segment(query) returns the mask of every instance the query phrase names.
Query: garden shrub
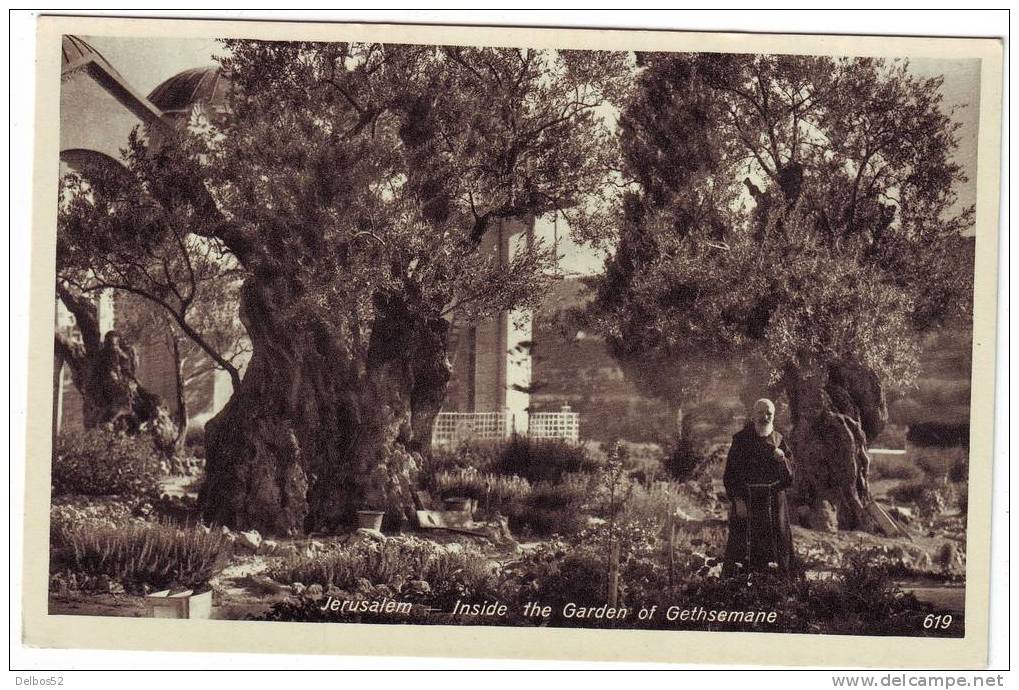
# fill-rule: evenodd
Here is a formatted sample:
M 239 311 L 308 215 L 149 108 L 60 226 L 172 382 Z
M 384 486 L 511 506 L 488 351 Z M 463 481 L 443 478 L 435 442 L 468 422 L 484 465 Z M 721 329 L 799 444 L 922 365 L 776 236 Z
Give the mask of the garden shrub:
M 663 478 L 663 461 L 664 455 L 661 445 L 654 443 L 635 443 L 624 441 L 619 441 L 619 451 L 615 451 L 615 444 L 604 443 L 600 445 L 598 454 L 594 456 L 601 466 L 615 452 L 619 453 L 619 459 L 623 461 L 624 466 L 631 478 L 643 482 L 648 482 Z
M 520 436 L 514 436 L 502 445 L 494 470 L 505 475 L 516 475 L 533 482 L 558 480 L 565 474 L 582 472 L 589 473 L 597 471 L 599 464 L 589 453 L 585 447 L 554 439 L 531 439 Z
M 220 533 L 209 533 L 202 530 L 183 530 L 161 525 L 141 524 L 122 526 L 100 526 L 86 524 L 67 527 L 55 535 L 54 570 L 65 570 L 91 576 L 107 576 L 129 588 L 140 589 L 146 585 L 156 589 L 176 587 L 200 588 L 229 560 L 231 545 Z
M 952 466 L 949 471 L 948 477 L 950 481 L 958 483 L 963 483 L 968 481 L 969 468 L 968 467 L 968 456 L 965 456 L 956 461 Z
M 282 584 L 319 585 L 324 588 L 335 587 L 345 591 L 365 593 L 375 588 L 384 587 L 389 595 L 406 594 L 414 582 L 428 582 L 428 602 L 450 608 L 457 599 L 471 600 L 479 599 L 496 591 L 497 582 L 488 560 L 477 547 L 456 544 L 445 546 L 423 539 L 406 536 L 389 538 L 382 542 L 364 541 L 328 553 L 310 557 L 291 557 L 269 569 L 269 577 Z
M 950 631 L 930 631 L 923 628 L 923 617 L 937 609 L 900 590 L 883 567 L 875 567 L 875 554 L 865 550 L 847 552 L 835 577 L 824 580 L 792 578 L 768 572 L 725 578 L 704 578 L 692 580 L 673 593 L 666 592 L 658 599 L 664 604 L 698 605 L 707 609 L 779 612 L 775 623 L 702 623 L 693 627 L 704 629 L 841 634 L 893 635 L 962 635 L 961 624 Z
M 708 520 L 695 523 L 677 523 L 674 544 L 674 571 L 676 580 L 688 580 L 693 578 L 718 577 L 721 573 L 728 530 L 726 522 L 722 520 Z M 663 531 L 662 539 L 667 540 L 669 535 Z
M 608 555 L 586 545 L 579 545 L 560 539 L 554 539 L 543 542 L 531 549 L 518 561 L 509 565 L 504 574 L 508 577 L 520 605 L 534 600 L 553 608 L 553 623 L 566 603 L 573 603 L 579 606 L 596 606 L 606 603 Z
M 537 508 L 573 508 L 580 509 L 590 497 L 594 480 L 590 475 L 575 473 L 562 476 L 558 481 L 541 481 L 533 485 L 528 501 L 529 506 Z
M 638 483 L 631 484 L 625 496 L 625 503 L 622 509 L 625 514 L 632 518 L 640 518 L 662 522 L 668 519 L 669 513 L 678 506 L 678 497 L 684 494 L 680 484 L 669 482 L 660 482 L 648 487 Z
M 571 535 L 582 529 L 586 522 L 586 517 L 577 513 L 551 508 L 537 508 L 527 507 L 509 515 L 509 526 L 514 534 L 522 534 L 526 537 L 534 536 L 545 537 L 558 534 Z
M 298 582 L 305 584 L 334 585 L 341 588 L 353 588 L 362 577 L 374 585 L 384 585 L 398 588 L 406 581 L 423 572 L 427 560 L 435 554 L 434 544 L 424 540 L 409 538 L 391 538 L 381 544 L 365 541 L 321 555 L 289 558 L 269 570 L 269 577 L 283 584 Z
M 531 493 L 531 484 L 525 479 L 514 476 L 505 476 L 479 472 L 474 467 L 452 470 L 442 470 L 428 477 L 426 486 L 440 497 L 445 498 L 456 496 L 476 499 L 479 506 L 490 513 L 499 512 L 506 515 L 519 511 Z
M 964 517 L 967 516 L 968 510 L 968 482 L 960 482 L 957 488 L 957 496 L 956 505 Z
M 686 481 L 694 477 L 698 470 L 706 461 L 708 457 L 706 446 L 702 441 L 692 438 L 689 434 L 678 439 L 675 445 L 663 460 L 664 469 L 677 481 Z
M 74 494 L 94 496 L 115 495 L 148 496 L 157 494 L 159 481 L 162 475 L 161 457 L 148 437 L 132 437 L 106 430 L 93 429 L 82 432 L 68 432 L 58 437 L 53 458 L 51 483 L 53 496 Z
M 890 491 L 889 494 L 892 499 L 900 503 L 911 504 L 915 504 L 919 499 L 930 483 L 928 479 L 901 484 Z
M 421 479 L 423 486 L 442 497 L 461 496 L 477 499 L 479 507 L 508 516 L 512 531 L 522 531 L 538 535 L 573 534 L 586 524 L 585 505 L 592 493 L 592 478 L 602 465 L 585 448 L 557 440 L 531 439 L 517 436 L 505 441 L 466 443 L 453 450 L 433 449 L 425 461 Z
M 619 562 L 619 602 L 638 605 L 668 585 L 667 543 L 663 538 L 661 521 L 623 516 L 611 524 L 602 524 L 587 528 L 574 538 L 574 542 L 592 550 L 602 558 L 603 569 L 607 568 L 612 542 L 619 543 Z
M 58 535 L 68 528 L 90 525 L 94 527 L 112 527 L 132 521 L 133 506 L 131 501 L 118 498 L 79 496 L 54 497 L 50 509 L 50 535 Z
M 193 456 L 200 459 L 204 459 L 205 455 L 205 425 L 189 425 L 185 439 L 185 444 L 187 448 Z
M 937 478 L 929 478 L 924 480 L 904 483 L 896 487 L 889 493 L 892 499 L 899 502 L 916 506 L 919 516 L 929 518 L 939 514 L 956 501 L 956 490 L 953 484 Z
M 947 478 L 952 474 L 953 470 L 958 463 L 954 458 L 955 452 L 952 450 L 944 451 L 939 449 L 929 448 L 914 452 L 920 457 L 917 457 L 916 464 L 928 477 L 942 479 Z
M 166 461 L 168 466 L 168 474 L 184 477 L 189 477 L 195 480 L 199 479 L 204 473 L 205 465 L 205 461 L 203 456 L 192 454 L 179 454 Z M 198 447 L 198 451 L 202 451 L 202 447 Z M 188 448 L 189 453 L 194 449 Z
M 523 531 L 542 536 L 574 534 L 585 526 L 587 517 L 584 511 L 587 502 L 593 494 L 593 476 L 575 473 L 562 476 L 558 481 L 540 481 L 533 485 L 526 503 L 510 505 L 511 509 L 507 515 L 510 519 L 510 527 L 514 532 Z
M 498 587 L 498 576 L 491 563 L 479 550 L 467 549 L 451 551 L 447 549 L 438 553 L 428 561 L 420 579 L 429 583 L 431 591 L 428 600 L 433 606 L 447 610 L 451 609 L 457 600 L 470 601 L 480 601 L 486 598 L 495 599 L 499 598 Z
M 504 442 L 498 441 L 472 441 L 462 443 L 454 448 L 446 448 L 434 447 L 429 450 L 423 459 L 422 475 L 426 477 L 445 471 L 453 471 L 468 468 L 473 468 L 482 472 L 491 472 L 496 465 Z
M 875 462 L 872 455 L 872 462 L 870 466 L 870 474 L 873 479 L 919 480 L 923 475 L 923 471 L 913 462 L 903 456 L 881 456 L 880 461 Z
M 915 446 L 926 447 L 953 447 L 958 446 L 969 447 L 969 423 L 957 423 L 953 424 L 936 422 L 921 422 L 911 424 L 906 437 L 908 442 Z
M 543 542 L 526 552 L 521 559 L 506 567 L 504 588 L 513 591 L 520 605 L 529 601 L 539 601 L 553 608 L 552 625 L 562 625 L 561 611 L 566 602 L 580 606 L 599 606 L 605 604 L 608 592 L 608 567 L 613 540 L 619 543 L 619 605 L 639 605 L 668 587 L 668 574 L 657 523 L 640 520 L 624 520 L 610 528 L 607 524 L 586 528 L 570 538 L 558 537 Z M 603 621 L 592 625 L 618 625 L 613 621 Z
M 806 598 L 808 615 L 824 628 L 820 631 L 838 634 L 900 635 L 938 634 L 924 629 L 922 619 L 930 612 L 942 612 L 932 605 L 919 602 L 914 595 L 903 592 L 884 569 L 873 566 L 875 554 L 866 550 L 853 550 L 844 555 L 842 566 L 833 581 L 815 583 L 808 589 Z M 961 615 L 959 625 L 949 632 L 953 636 L 962 635 Z
M 664 480 L 648 481 L 639 472 L 613 477 L 608 468 L 612 466 L 612 462 L 606 462 L 606 470 L 599 474 L 598 485 L 585 505 L 595 514 L 607 519 L 613 511 L 613 503 L 616 515 L 626 515 L 628 519 L 639 519 L 652 520 L 664 525 L 670 514 L 678 510 L 686 514 L 694 514 L 713 505 L 714 499 L 707 496 L 712 493 L 710 479 L 699 473 L 700 481 L 683 483 Z

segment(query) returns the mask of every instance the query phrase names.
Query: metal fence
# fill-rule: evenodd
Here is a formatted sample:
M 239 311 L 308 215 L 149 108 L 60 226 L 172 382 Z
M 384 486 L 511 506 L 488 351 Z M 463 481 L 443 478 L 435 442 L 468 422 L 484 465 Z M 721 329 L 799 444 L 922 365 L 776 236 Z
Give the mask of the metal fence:
M 560 412 L 546 412 L 530 413 L 528 421 L 528 436 L 534 438 L 561 439 L 573 442 L 579 441 L 579 414 L 571 411 L 569 406 L 564 406 Z
M 466 441 L 498 439 L 508 438 L 515 430 L 515 414 L 509 411 L 499 412 L 442 412 L 437 415 L 433 425 L 432 445 L 442 447 L 454 447 Z M 569 406 L 564 406 L 561 411 L 533 413 L 528 414 L 527 436 L 534 438 L 559 439 L 575 442 L 579 441 L 579 414 L 571 411 Z
M 434 446 L 455 446 L 469 440 L 501 439 L 509 436 L 513 429 L 513 413 L 506 411 L 501 412 L 442 412 L 437 415 L 433 425 L 432 442 Z

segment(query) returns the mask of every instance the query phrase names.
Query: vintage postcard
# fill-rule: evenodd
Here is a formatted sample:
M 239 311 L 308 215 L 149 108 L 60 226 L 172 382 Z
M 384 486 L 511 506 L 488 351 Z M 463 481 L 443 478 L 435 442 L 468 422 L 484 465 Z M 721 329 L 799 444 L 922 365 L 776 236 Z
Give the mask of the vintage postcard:
M 28 504 L 23 636 L 40 646 L 917 667 L 982 666 L 987 644 L 1002 45 L 994 40 L 43 17 L 39 19 Z

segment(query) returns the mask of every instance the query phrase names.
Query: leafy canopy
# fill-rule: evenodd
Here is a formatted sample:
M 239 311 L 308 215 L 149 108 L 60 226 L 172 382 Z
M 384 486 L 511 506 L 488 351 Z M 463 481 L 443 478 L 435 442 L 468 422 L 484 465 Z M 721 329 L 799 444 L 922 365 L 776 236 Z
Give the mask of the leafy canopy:
M 118 330 L 137 343 L 152 337 L 174 336 L 192 358 L 226 369 L 239 384 L 239 368 L 244 350 L 243 330 L 238 319 L 237 298 L 240 279 L 237 263 L 217 238 L 194 235 L 189 230 L 194 214 L 175 215 L 153 197 L 150 184 L 163 156 L 151 153 L 137 130 L 126 143 L 123 168 L 112 161 L 93 160 L 80 164 L 61 180 L 61 202 L 58 215 L 57 254 L 58 295 L 89 299 L 100 291 L 113 290 L 119 303 L 133 302 L 137 307 L 118 311 Z
M 234 87 L 211 159 L 208 187 L 225 222 L 217 230 L 246 269 L 262 280 L 284 276 L 296 286 L 290 308 L 299 320 L 303 315 L 348 330 L 353 342 L 364 342 L 379 303 L 396 300 L 421 313 L 436 314 L 457 310 L 475 316 L 529 304 L 539 296 L 552 260 L 552 251 L 537 241 L 506 264 L 478 250 L 483 236 L 502 221 L 559 213 L 567 217 L 577 233 L 605 234 L 609 218 L 603 198 L 605 178 L 615 160 L 614 143 L 598 109 L 619 92 L 626 69 L 623 56 L 509 49 L 408 46 L 365 44 L 226 41 L 231 54 L 221 65 Z
M 220 70 L 230 86 L 227 102 L 211 107 L 208 118 L 194 117 L 183 130 L 146 141 L 135 135 L 125 153 L 127 177 L 73 189 L 61 222 L 64 264 L 133 291 L 138 285 L 176 309 L 191 296 L 180 284 L 214 250 L 248 284 L 247 297 L 295 327 L 322 325 L 346 347 L 363 353 L 380 310 L 399 304 L 399 312 L 436 317 L 455 311 L 470 318 L 535 303 L 549 279 L 553 251 L 536 240 L 505 264 L 494 253 L 480 250 L 483 237 L 501 222 L 561 213 L 578 237 L 599 238 L 609 232 L 613 199 L 604 182 L 617 166 L 618 150 L 605 119 L 606 104 L 622 99 L 632 68 L 623 54 L 516 49 L 226 40 Z M 172 270 L 151 280 L 152 255 Z M 249 331 L 258 320 L 241 308 Z
M 888 380 L 907 382 L 917 366 L 914 334 L 970 310 L 972 267 L 965 259 L 963 232 L 972 225 L 973 208 L 960 208 L 955 191 L 964 171 L 953 159 L 959 125 L 942 104 L 941 79 L 914 77 L 905 61 L 762 55 L 641 55 L 642 71 L 635 97 L 621 119 L 625 169 L 633 184 L 625 202 L 620 241 L 600 284 L 593 314 L 620 361 L 634 369 L 668 371 L 686 382 L 682 386 L 659 374 L 643 377 L 650 391 L 674 399 L 705 383 L 714 361 L 743 363 L 763 361 L 773 381 L 789 368 L 849 360 L 863 363 Z

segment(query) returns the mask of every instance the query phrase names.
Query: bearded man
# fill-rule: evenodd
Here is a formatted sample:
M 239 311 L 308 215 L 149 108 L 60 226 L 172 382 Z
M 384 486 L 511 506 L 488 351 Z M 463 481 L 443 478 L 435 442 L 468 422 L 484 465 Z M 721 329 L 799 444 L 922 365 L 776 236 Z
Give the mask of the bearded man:
M 791 453 L 781 434 L 774 429 L 775 406 L 770 400 L 760 399 L 754 404 L 750 420 L 745 428 L 733 436 L 723 478 L 725 489 L 730 502 L 729 533 L 722 575 L 735 574 L 738 566 L 747 571 L 759 571 L 774 568 L 785 574 L 790 573 L 793 560 L 792 538 L 785 490 L 792 484 Z

